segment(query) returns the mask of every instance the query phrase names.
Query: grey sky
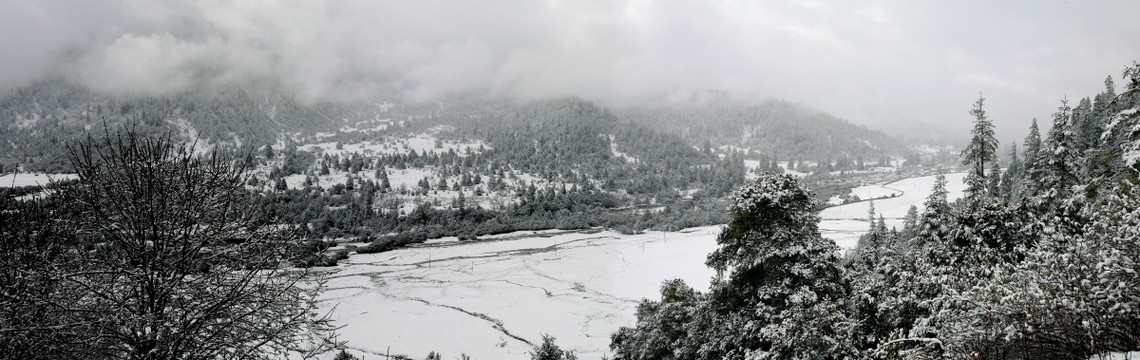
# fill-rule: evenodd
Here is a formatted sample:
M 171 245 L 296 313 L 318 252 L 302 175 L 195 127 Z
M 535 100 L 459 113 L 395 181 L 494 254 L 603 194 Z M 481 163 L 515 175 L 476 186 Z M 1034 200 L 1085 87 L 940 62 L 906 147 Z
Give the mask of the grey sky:
M 1002 142 L 1022 138 L 1030 118 L 1037 117 L 1044 126 L 1064 95 L 1073 100 L 1100 92 L 1106 75 L 1118 78 L 1124 67 L 1140 57 L 1140 1 L 785 1 L 482 1 L 326 1 L 78 1 L 0 0 L 0 88 L 12 88 L 49 74 L 60 74 L 102 90 L 132 93 L 168 93 L 201 81 L 219 83 L 276 78 L 309 99 L 336 99 L 383 96 L 399 101 L 431 101 L 458 94 L 523 99 L 575 95 L 609 104 L 648 98 L 684 97 L 696 90 L 719 89 L 742 98 L 777 98 L 801 102 L 856 122 L 884 129 L 892 124 L 923 122 L 963 131 L 969 127 L 968 108 L 982 91 Z

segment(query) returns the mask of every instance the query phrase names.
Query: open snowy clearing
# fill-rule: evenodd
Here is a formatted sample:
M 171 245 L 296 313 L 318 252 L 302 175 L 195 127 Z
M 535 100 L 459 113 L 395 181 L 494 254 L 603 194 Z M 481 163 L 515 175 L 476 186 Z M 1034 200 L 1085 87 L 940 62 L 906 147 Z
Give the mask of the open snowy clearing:
M 558 345 L 575 351 L 584 359 L 596 359 L 608 354 L 609 336 L 621 326 L 634 325 L 636 306 L 642 298 L 659 298 L 658 290 L 662 281 L 679 277 L 698 290 L 706 290 L 714 272 L 704 265 L 706 255 L 715 249 L 715 238 L 721 227 L 710 226 L 665 233 L 657 232 L 628 236 L 608 231 L 557 231 L 512 233 L 473 243 L 439 242 L 377 254 L 354 255 L 333 271 L 321 306 L 327 310 L 335 306 L 334 319 L 344 327 L 340 332 L 350 349 L 369 358 L 388 352 L 420 358 L 430 351 L 441 352 L 445 358 L 456 358 L 463 352 L 477 359 L 524 359 L 545 332 L 556 337 Z
M 896 195 L 892 197 L 873 201 L 877 217 L 881 213 L 888 227 L 901 228 L 908 209 L 911 205 L 915 205 L 921 214 L 924 208 L 923 203 L 932 191 L 936 176 L 926 176 L 906 179 L 886 184 L 864 186 L 853 189 L 852 193 L 863 199 Z M 868 230 L 869 226 L 867 219 L 871 201 L 863 201 L 824 209 L 820 214 L 821 220 L 819 228 L 822 235 L 835 241 L 842 249 L 853 249 L 857 244 L 858 238 Z M 946 174 L 948 198 L 951 202 L 963 196 L 965 189 L 965 173 Z

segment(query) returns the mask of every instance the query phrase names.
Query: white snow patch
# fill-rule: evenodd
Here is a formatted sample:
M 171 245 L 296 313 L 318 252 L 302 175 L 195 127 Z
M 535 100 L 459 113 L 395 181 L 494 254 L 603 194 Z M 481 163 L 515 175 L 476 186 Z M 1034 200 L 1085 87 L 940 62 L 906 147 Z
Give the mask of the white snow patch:
M 55 174 L 33 173 L 22 173 L 18 174 L 9 174 L 0 176 L 0 188 L 20 187 L 29 186 L 47 186 L 52 180 L 61 181 L 78 179 L 78 174 Z
M 607 135 L 610 141 L 610 147 L 612 156 L 617 157 L 624 159 L 627 163 L 631 163 L 636 164 L 640 160 L 635 157 L 631 156 L 626 153 L 619 151 L 617 145 L 614 141 L 615 137 L 614 135 Z

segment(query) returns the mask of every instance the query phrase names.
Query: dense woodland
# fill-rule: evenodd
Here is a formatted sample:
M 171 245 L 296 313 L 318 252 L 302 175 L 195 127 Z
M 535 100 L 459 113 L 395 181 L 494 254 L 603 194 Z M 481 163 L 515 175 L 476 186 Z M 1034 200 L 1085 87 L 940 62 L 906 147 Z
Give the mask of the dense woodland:
M 1002 155 L 981 97 L 969 111 L 975 125 L 970 144 L 959 155 L 968 172 L 966 198 L 948 203 L 944 177 L 939 179 L 920 214 L 913 206 L 902 229 L 889 229 L 873 210 L 867 215 L 871 227 L 852 256 L 840 259 L 835 244 L 820 237 L 809 191 L 790 176 L 766 175 L 738 190 L 732 203 L 730 221 L 717 240 L 720 247 L 706 262 L 720 273 L 706 293 L 675 280 L 662 283 L 660 300 L 644 300 L 637 310 L 638 323 L 611 336 L 616 359 L 822 359 L 859 358 L 1086 359 L 1095 354 L 1140 349 L 1140 276 L 1140 180 L 1140 68 L 1135 64 L 1124 73 L 1125 91 L 1118 94 L 1110 77 L 1102 94 L 1079 100 L 1075 108 L 1062 99 L 1047 132 L 1042 135 L 1035 120 L 1022 146 Z M 1003 158 L 1008 162 L 1004 170 L 996 164 Z
M 858 150 L 830 140 L 853 126 L 818 113 L 803 111 L 751 113 L 738 112 L 728 126 L 755 131 L 788 124 L 808 115 L 831 121 L 797 130 L 797 139 L 813 139 L 803 152 L 783 154 L 721 142 L 719 137 L 686 137 L 660 130 L 640 112 L 626 112 L 631 121 L 582 99 L 570 98 L 518 104 L 490 102 L 429 106 L 398 105 L 385 103 L 311 104 L 259 87 L 198 89 L 163 97 L 135 97 L 100 94 L 60 80 L 42 81 L 0 96 L 0 140 L 14 151 L 0 153 L 0 171 L 71 172 L 63 144 L 125 128 L 144 137 L 166 134 L 238 157 L 249 157 L 254 175 L 247 183 L 247 189 L 259 193 L 248 200 L 263 211 L 264 220 L 300 224 L 313 249 L 329 247 L 332 239 L 357 240 L 370 243 L 358 252 L 384 251 L 431 238 L 454 235 L 463 239 L 518 230 L 606 227 L 630 233 L 646 229 L 674 229 L 725 222 L 725 198 L 752 173 L 783 170 L 776 161 L 787 161 L 788 168 L 817 173 L 808 180 L 822 190 L 819 196 L 841 195 L 861 180 L 828 172 L 860 172 L 903 156 L 914 166 L 921 159 L 899 149 L 872 151 L 861 141 Z M 404 150 L 394 153 L 325 153 L 302 147 L 307 143 L 382 143 L 429 132 L 440 142 L 480 142 L 478 149 L 439 151 Z M 406 169 L 422 170 L 427 174 L 413 186 L 393 186 L 388 177 Z M 35 188 L 5 190 L 7 200 L 39 191 Z M 315 265 L 333 265 L 344 253 L 304 262 Z M 764 144 L 781 138 L 757 135 L 749 144 Z M 285 178 L 304 175 L 304 186 L 289 186 Z M 893 140 L 863 129 L 868 137 L 889 145 Z M 661 123 L 690 113 L 680 108 Z M 745 166 L 746 159 L 761 165 L 751 168 Z M 328 176 L 343 178 L 329 184 Z

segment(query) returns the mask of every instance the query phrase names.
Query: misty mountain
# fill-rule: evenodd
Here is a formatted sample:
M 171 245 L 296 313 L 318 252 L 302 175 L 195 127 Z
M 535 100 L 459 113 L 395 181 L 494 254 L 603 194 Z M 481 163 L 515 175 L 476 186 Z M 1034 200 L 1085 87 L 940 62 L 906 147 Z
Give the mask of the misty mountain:
M 587 169 L 588 174 L 602 170 L 609 161 L 639 162 L 639 167 L 670 172 L 708 163 L 707 156 L 694 148 L 707 140 L 714 144 L 749 148 L 785 159 L 796 157 L 815 160 L 827 157 L 892 155 L 906 152 L 905 147 L 890 137 L 800 105 L 774 101 L 752 106 L 713 104 L 698 107 L 650 106 L 609 110 L 582 99 L 568 98 L 521 103 L 467 100 L 449 104 L 392 104 L 384 101 L 330 102 L 308 102 L 272 83 L 258 83 L 241 86 L 201 86 L 174 94 L 149 96 L 111 94 L 59 79 L 40 81 L 0 94 L 0 146 L 9 150 L 0 152 L 0 167 L 8 170 L 19 164 L 25 171 L 68 172 L 65 147 L 60 147 L 104 126 L 112 129 L 128 126 L 145 135 L 169 132 L 208 147 L 222 145 L 246 152 L 279 142 L 284 137 L 298 141 L 320 134 L 334 134 L 337 141 L 361 140 L 377 134 L 391 136 L 425 131 L 438 124 L 458 127 L 452 136 L 482 139 L 509 155 L 501 161 L 523 167 L 548 161 L 541 167 Z
M 202 86 L 173 94 L 148 96 L 115 94 L 97 91 L 73 82 L 56 79 L 39 81 L 24 87 L 0 93 L 0 147 L 9 150 L 0 152 L 0 166 L 6 168 L 19 164 L 27 171 L 67 172 L 66 151 L 59 145 L 71 142 L 92 132 L 100 132 L 105 124 L 109 130 L 127 126 L 142 134 L 174 133 L 186 141 L 198 141 L 201 146 L 226 145 L 241 150 L 253 149 L 276 142 L 282 133 L 312 133 L 331 130 L 366 119 L 371 119 L 390 109 L 367 103 L 304 102 L 289 92 L 280 91 L 272 84 L 258 84 L 239 86 Z
M 678 135 L 693 144 L 708 144 L 716 147 L 725 146 L 744 148 L 775 156 L 779 159 L 817 159 L 855 157 L 875 158 L 887 155 L 902 155 L 910 151 L 905 144 L 879 131 L 855 124 L 821 111 L 799 104 L 776 100 L 754 103 L 740 102 L 725 100 L 715 100 L 693 105 L 641 106 L 622 108 L 616 112 L 621 116 L 646 126 L 656 127 Z

